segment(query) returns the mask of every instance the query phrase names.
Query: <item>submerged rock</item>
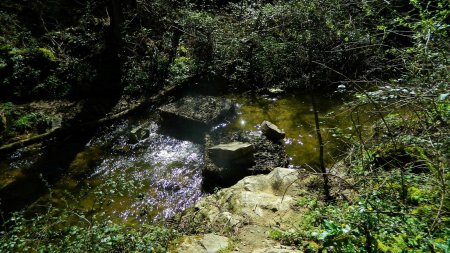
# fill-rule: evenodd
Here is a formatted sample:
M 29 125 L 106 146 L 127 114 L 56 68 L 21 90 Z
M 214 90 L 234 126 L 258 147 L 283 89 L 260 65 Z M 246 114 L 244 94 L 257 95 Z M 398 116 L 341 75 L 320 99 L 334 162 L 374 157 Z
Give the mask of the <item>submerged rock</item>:
M 218 123 L 231 113 L 234 109 L 232 102 L 228 99 L 208 96 L 188 96 L 177 101 L 163 106 L 158 109 L 164 125 L 174 127 L 178 129 L 189 128 L 205 130 Z
M 268 121 L 263 121 L 261 125 L 261 129 L 264 135 L 269 139 L 274 141 L 278 141 L 284 139 L 285 137 L 285 132 L 281 130 L 274 124 Z
M 229 238 L 210 233 L 212 234 L 207 234 L 200 236 L 187 236 L 181 239 L 182 243 L 177 248 L 174 252 L 181 253 L 217 253 L 222 252 L 228 248 L 230 243 Z

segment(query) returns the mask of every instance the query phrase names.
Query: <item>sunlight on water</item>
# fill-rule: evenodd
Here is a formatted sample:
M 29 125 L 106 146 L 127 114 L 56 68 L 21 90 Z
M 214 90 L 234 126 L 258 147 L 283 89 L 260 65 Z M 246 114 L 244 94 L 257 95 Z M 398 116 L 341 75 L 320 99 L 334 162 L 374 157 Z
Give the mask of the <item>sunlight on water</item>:
M 84 189 L 76 194 L 84 195 L 80 205 L 84 210 L 104 210 L 111 219 L 124 219 L 131 223 L 170 217 L 196 203 L 202 195 L 201 190 L 201 174 L 200 167 L 203 161 L 202 148 L 199 144 L 175 139 L 158 133 L 158 126 L 153 122 L 143 126 L 150 131 L 150 137 L 135 144 L 128 144 L 128 133 L 131 128 L 126 121 L 106 130 L 100 135 L 94 138 L 88 143 L 86 150 L 76 156 L 83 160 L 79 162 L 75 159 L 68 170 L 72 172 L 81 170 L 88 175 L 84 182 Z M 86 168 L 86 161 L 97 155 L 92 163 Z M 70 180 L 65 180 L 60 186 L 62 191 Z M 102 152 L 95 152 L 98 148 Z M 106 193 L 107 199 L 103 198 Z
M 171 217 L 198 202 L 202 197 L 201 185 L 202 181 L 201 172 L 204 151 L 202 145 L 172 137 L 160 132 L 159 126 L 155 122 L 155 114 L 149 114 L 138 119 L 130 118 L 103 129 L 91 138 L 89 136 L 67 163 L 65 171 L 61 170 L 57 159 L 53 166 L 56 171 L 61 171 L 62 176 L 53 183 L 52 193 L 48 195 L 45 189 L 35 193 L 39 197 L 34 206 L 49 206 L 50 204 L 61 207 L 68 206 L 78 208 L 91 214 L 92 218 L 114 220 L 131 224 L 138 224 Z M 265 120 L 271 121 L 286 132 L 284 143 L 292 167 L 303 166 L 315 166 L 318 161 L 318 146 L 314 123 L 314 117 L 309 94 L 287 94 L 276 97 L 241 95 L 229 97 L 237 103 L 237 115 L 230 121 L 219 122 L 212 131 L 259 130 L 259 125 Z M 325 145 L 325 157 L 328 164 L 333 163 L 333 158 L 345 149 L 341 147 L 334 129 L 339 128 L 343 131 L 352 131 L 347 114 L 340 111 L 342 103 L 337 97 L 333 98 L 317 95 L 322 133 Z M 5 161 L 0 161 L 1 184 L 5 185 L 27 175 L 21 173 L 24 169 L 33 167 L 35 161 L 40 159 L 42 153 L 38 149 L 35 154 L 28 157 L 19 151 Z M 148 131 L 148 137 L 134 144 L 130 139 L 130 131 L 139 126 Z M 30 183 L 43 184 L 35 172 L 36 181 L 24 181 L 28 188 L 22 189 L 33 189 Z
M 271 98 L 267 96 L 241 96 L 236 98 L 238 105 L 238 115 L 236 119 L 229 128 L 228 131 L 240 130 L 258 130 L 261 123 L 265 120 L 272 122 L 285 131 L 286 135 L 284 142 L 287 153 L 290 157 L 290 161 L 291 165 L 312 165 L 318 163 L 318 147 L 317 136 L 315 130 L 313 109 L 310 96 L 307 94 L 293 94 L 289 95 L 284 95 L 277 98 Z M 346 115 L 337 115 L 332 113 L 343 104 L 340 100 L 336 98 L 317 97 L 321 124 L 321 131 L 325 144 L 326 158 L 329 162 L 339 149 L 339 143 L 332 134 L 332 130 L 336 127 L 343 127 Z

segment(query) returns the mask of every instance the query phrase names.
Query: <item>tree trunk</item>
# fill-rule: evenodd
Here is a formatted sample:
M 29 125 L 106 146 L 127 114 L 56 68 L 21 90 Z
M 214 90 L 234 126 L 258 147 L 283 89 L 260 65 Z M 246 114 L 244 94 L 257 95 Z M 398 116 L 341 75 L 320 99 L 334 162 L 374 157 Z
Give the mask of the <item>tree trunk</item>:
M 324 145 L 322 137 L 320 128 L 320 124 L 317 106 L 313 92 L 311 92 L 311 99 L 313 108 L 315 123 L 315 128 L 318 140 L 319 146 L 319 159 L 320 171 L 322 175 L 324 183 L 323 186 L 325 200 L 327 200 L 327 201 L 331 199 L 329 181 L 324 161 Z

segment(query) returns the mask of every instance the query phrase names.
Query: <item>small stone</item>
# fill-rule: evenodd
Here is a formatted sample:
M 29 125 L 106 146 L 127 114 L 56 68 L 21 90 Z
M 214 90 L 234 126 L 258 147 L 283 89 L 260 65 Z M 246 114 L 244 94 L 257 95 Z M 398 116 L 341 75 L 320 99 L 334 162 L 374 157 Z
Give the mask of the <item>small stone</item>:
M 272 141 L 277 141 L 281 140 L 285 138 L 285 134 L 284 131 L 280 130 L 276 125 L 268 121 L 263 121 L 261 125 L 261 129 L 264 135 L 269 139 L 274 140 Z
M 131 130 L 130 133 L 129 139 L 130 143 L 134 144 L 149 137 L 150 135 L 150 130 L 142 126 L 140 126 Z

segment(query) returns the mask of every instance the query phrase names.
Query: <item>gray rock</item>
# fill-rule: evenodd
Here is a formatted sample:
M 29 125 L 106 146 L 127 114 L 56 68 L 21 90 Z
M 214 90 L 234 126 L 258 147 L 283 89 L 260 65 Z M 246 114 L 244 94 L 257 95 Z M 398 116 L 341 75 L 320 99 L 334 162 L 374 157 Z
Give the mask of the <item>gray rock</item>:
M 259 132 L 243 131 L 228 133 L 213 133 L 205 137 L 204 141 L 206 149 L 204 163 L 202 170 L 204 179 L 203 184 L 204 189 L 211 190 L 216 186 L 227 187 L 232 185 L 245 176 L 257 174 L 268 174 L 273 168 L 280 167 L 286 167 L 288 163 L 287 157 L 284 146 L 280 143 L 271 141 Z M 220 163 L 216 158 L 215 162 L 210 155 L 209 148 L 222 143 L 232 143 L 238 142 L 251 144 L 254 148 L 251 156 L 244 156 L 240 159 L 232 158 L 224 161 L 231 161 L 231 163 Z
M 181 244 L 177 249 L 176 252 L 183 253 L 218 253 L 228 248 L 229 246 L 229 240 L 227 237 L 221 236 L 214 234 L 206 234 L 202 236 L 188 236 L 182 239 L 183 242 Z
M 249 175 L 250 171 L 248 170 L 254 163 L 254 151 L 253 147 L 250 143 L 236 142 L 230 142 L 232 143 L 221 144 L 208 148 L 205 158 L 208 162 L 203 168 L 202 172 L 204 179 L 204 185 L 220 185 L 225 186 L 232 185 L 245 176 Z
M 187 96 L 173 103 L 168 104 L 158 108 L 158 110 L 163 121 L 164 125 L 179 128 L 189 128 L 205 130 L 222 120 L 231 113 L 235 109 L 230 99 L 207 96 Z
M 131 130 L 129 134 L 129 142 L 133 144 L 134 144 L 149 137 L 150 133 L 149 129 L 143 126 L 139 126 Z
M 230 228 L 242 226 L 247 222 L 257 222 L 261 225 L 270 225 L 274 221 L 269 218 L 274 216 L 272 215 L 283 213 L 288 218 L 290 212 L 295 213 L 293 206 L 296 202 L 297 196 L 307 190 L 298 187 L 299 183 L 298 171 L 294 169 L 280 168 L 275 168 L 272 172 L 266 175 L 258 175 L 246 177 L 234 185 L 228 188 L 224 188 L 213 194 L 205 198 L 195 206 L 195 212 L 189 213 L 184 216 L 187 221 L 195 219 L 195 216 L 201 217 L 202 222 L 205 222 L 207 227 L 214 225 L 220 228 L 226 227 Z
M 245 165 L 250 164 L 254 162 L 253 155 L 253 151 L 254 151 L 253 147 L 250 143 L 236 142 L 230 142 L 232 143 L 220 144 L 212 147 L 208 149 L 208 154 L 212 161 L 218 165 L 223 166 L 238 165 L 240 164 Z
M 261 129 L 264 135 L 269 139 L 274 140 L 272 141 L 277 141 L 281 140 L 285 138 L 285 134 L 284 131 L 280 130 L 276 125 L 268 121 L 263 121 L 261 125 Z

